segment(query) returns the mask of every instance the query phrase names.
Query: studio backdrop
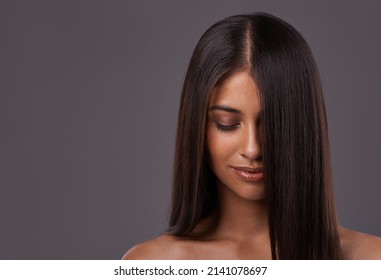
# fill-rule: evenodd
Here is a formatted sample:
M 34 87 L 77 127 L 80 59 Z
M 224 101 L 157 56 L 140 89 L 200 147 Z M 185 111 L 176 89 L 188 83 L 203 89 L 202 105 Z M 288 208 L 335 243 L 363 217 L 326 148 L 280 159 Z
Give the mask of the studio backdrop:
M 166 229 L 170 197 L 176 123 L 182 83 L 193 48 L 204 31 L 215 22 L 230 15 L 257 12 L 267 12 L 285 20 L 299 30 L 311 47 L 321 74 L 328 118 L 335 190 L 340 224 L 351 229 L 381 236 L 381 125 L 381 86 L 380 82 L 381 64 L 381 1 L 344 1 L 248 0 L 228 1 L 76 1 L 72 0 L 52 1 L 47 0 L 23 1 L 0 0 L 0 259 L 120 259 L 132 245 L 157 236 Z

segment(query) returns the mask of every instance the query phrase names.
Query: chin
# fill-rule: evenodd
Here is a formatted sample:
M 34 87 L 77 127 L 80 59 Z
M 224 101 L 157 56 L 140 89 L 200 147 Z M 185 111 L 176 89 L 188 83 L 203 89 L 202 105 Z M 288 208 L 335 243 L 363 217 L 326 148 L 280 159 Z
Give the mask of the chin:
M 263 181 L 246 183 L 247 182 L 238 181 L 238 182 L 234 180 L 234 182 L 230 182 L 224 183 L 220 181 L 219 182 L 220 187 L 227 189 L 227 193 L 233 194 L 243 199 L 248 200 L 254 201 L 261 200 L 265 199 L 265 190 L 264 183 Z
M 236 193 L 242 198 L 248 200 L 254 201 L 266 199 L 265 198 L 264 188 L 262 184 L 262 186 L 257 186 L 249 188 L 247 187 L 239 192 Z

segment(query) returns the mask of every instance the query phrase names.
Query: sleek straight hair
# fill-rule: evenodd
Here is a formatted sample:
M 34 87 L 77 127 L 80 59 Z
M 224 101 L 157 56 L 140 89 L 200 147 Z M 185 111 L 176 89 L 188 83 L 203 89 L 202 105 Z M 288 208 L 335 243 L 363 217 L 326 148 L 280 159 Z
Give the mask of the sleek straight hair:
M 183 86 L 179 111 L 174 166 L 173 190 L 169 232 L 179 236 L 185 236 L 192 232 L 198 223 L 213 212 L 217 206 L 217 192 L 216 179 L 208 164 L 208 154 L 206 142 L 207 109 L 212 91 L 217 85 L 236 72 L 244 70 L 249 71 L 259 88 L 261 108 L 263 167 L 268 215 L 272 259 L 341 259 L 341 253 L 333 191 L 327 121 L 319 73 L 310 48 L 300 33 L 293 27 L 277 17 L 264 13 L 255 13 L 229 17 L 213 25 L 203 34 L 192 55 Z

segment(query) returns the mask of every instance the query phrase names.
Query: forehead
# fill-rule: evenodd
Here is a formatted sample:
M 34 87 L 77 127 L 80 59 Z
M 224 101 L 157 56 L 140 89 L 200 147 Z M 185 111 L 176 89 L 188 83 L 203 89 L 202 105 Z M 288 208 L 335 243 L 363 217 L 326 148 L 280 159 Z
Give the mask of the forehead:
M 229 106 L 230 107 L 241 110 L 245 114 L 258 113 L 260 110 L 260 104 L 259 93 L 257 85 L 248 71 L 240 71 L 230 76 L 226 79 L 213 90 L 210 100 L 209 104 L 210 106 L 219 105 Z

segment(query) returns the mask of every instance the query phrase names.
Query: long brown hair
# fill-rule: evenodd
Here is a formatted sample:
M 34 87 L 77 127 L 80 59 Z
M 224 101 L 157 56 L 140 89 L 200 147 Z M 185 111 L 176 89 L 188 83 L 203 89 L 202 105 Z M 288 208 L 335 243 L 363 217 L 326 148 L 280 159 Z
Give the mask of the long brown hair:
M 263 133 L 263 159 L 272 259 L 340 259 L 341 254 L 332 183 L 327 121 L 319 73 L 310 48 L 300 33 L 289 24 L 280 19 L 265 13 L 253 14 L 232 16 L 216 23 L 205 32 L 199 41 L 192 55 L 183 86 L 179 112 L 175 153 L 172 203 L 169 232 L 182 236 L 189 234 L 201 220 L 211 214 L 217 205 L 217 191 L 215 177 L 207 162 L 206 134 L 207 106 L 213 88 L 227 77 L 240 70 L 245 69 L 250 71 L 259 88 L 261 104 L 261 118 Z

